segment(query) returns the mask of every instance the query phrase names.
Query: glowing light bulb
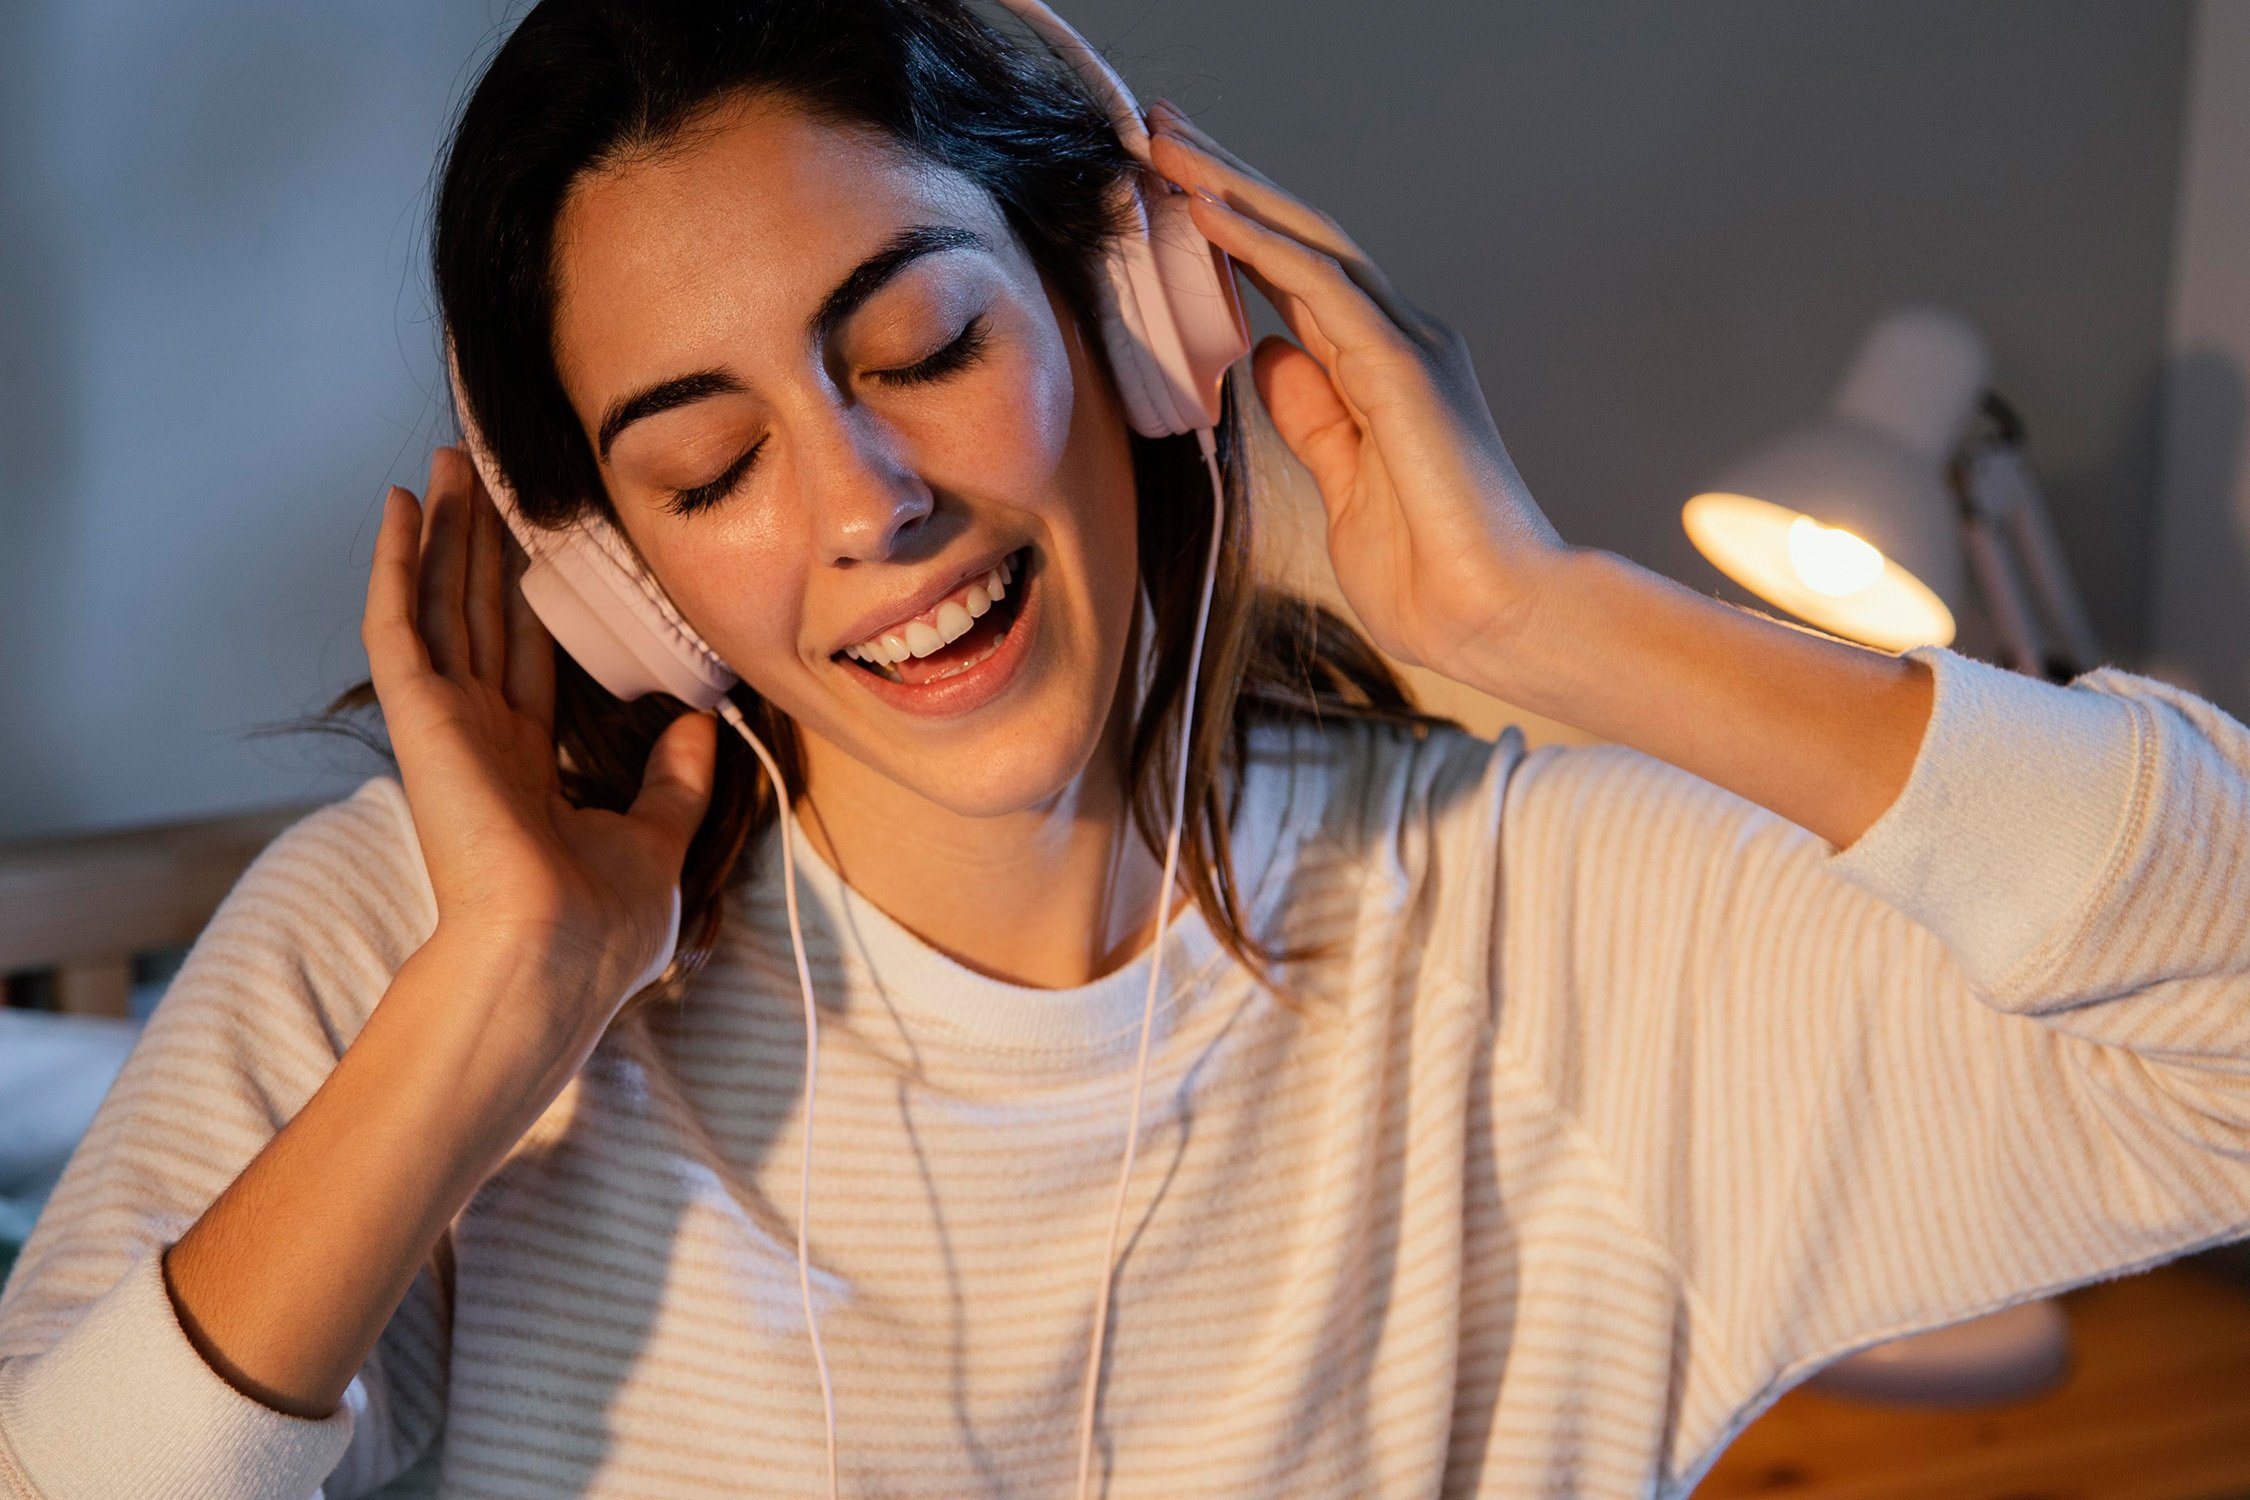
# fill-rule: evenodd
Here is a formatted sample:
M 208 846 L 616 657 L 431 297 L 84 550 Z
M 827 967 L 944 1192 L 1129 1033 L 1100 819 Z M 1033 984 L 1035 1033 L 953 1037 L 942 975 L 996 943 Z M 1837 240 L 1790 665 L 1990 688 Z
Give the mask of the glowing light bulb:
M 1885 560 L 1881 551 L 1848 530 L 1824 525 L 1801 514 L 1790 523 L 1786 537 L 1787 553 L 1793 570 L 1804 586 L 1825 597 L 1840 598 L 1862 592 L 1882 578 Z

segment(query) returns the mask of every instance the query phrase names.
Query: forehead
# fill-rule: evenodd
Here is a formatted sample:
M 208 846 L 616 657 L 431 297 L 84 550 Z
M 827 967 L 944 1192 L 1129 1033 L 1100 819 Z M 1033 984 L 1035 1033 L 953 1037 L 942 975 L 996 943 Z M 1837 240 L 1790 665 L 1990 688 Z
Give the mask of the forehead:
M 911 154 L 871 128 L 832 125 L 775 96 L 758 96 L 717 107 L 660 149 L 633 154 L 574 183 L 558 219 L 555 250 L 557 351 L 567 370 L 588 355 L 628 347 L 684 353 L 712 337 L 748 333 L 774 338 L 788 325 L 800 334 L 814 307 L 856 265 L 907 223 L 955 225 L 974 230 L 996 247 L 1013 244 L 1001 213 L 976 183 Z

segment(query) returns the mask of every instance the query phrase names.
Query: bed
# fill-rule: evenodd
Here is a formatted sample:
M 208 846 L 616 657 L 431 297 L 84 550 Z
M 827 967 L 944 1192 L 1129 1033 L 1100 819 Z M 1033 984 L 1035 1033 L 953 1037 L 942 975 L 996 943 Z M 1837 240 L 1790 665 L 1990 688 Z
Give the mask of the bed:
M 273 836 L 307 809 L 294 806 L 178 823 L 0 845 L 0 976 L 5 976 L 7 1005 L 0 1007 L 0 1280 L 118 1070 L 176 963 L 245 866 Z

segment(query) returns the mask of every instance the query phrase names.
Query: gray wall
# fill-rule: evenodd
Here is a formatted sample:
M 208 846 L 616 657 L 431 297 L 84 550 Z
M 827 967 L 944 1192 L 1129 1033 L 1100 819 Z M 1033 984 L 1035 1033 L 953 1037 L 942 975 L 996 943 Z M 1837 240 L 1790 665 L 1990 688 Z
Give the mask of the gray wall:
M 1466 331 L 1500 427 L 1534 490 L 1568 539 L 1613 549 L 1702 587 L 1723 582 L 1684 540 L 1677 509 L 1701 478 L 1824 403 L 1859 337 L 1882 309 L 1907 299 L 1941 302 L 1978 322 L 1996 349 L 1996 381 L 2024 412 L 2062 533 L 2106 642 L 2129 653 L 2139 645 L 2149 553 L 2156 410 L 2179 152 L 2189 7 L 2143 0 L 1558 0 L 1369 5 L 1362 0 L 1297 0 L 1285 7 L 1178 0 L 1079 0 L 1072 10 L 1148 92 L 1169 92 L 1233 148 L 1342 220 L 1411 297 Z
M 307 712 L 362 672 L 356 612 L 384 481 L 416 483 L 436 427 L 420 252 L 422 203 L 444 122 L 490 19 L 474 0 L 397 0 L 344 6 L 253 0 L 5 0 L 0 22 L 0 836 L 120 823 L 285 800 L 352 784 L 337 748 L 243 738 L 250 726 Z
M 1386 7 L 1359 0 L 1070 0 L 1069 11 L 1147 92 L 1172 94 L 1239 150 L 1346 222 L 1411 295 L 1467 331 L 1504 434 L 1564 534 L 1715 588 L 1678 530 L 1677 507 L 1701 476 L 1819 406 L 1865 324 L 1901 299 L 1942 301 L 1984 325 L 2002 383 L 2027 414 L 2065 536 L 2104 632 L 2129 651 L 2144 616 L 2155 420 L 2187 39 L 2185 0 L 1458 0 Z M 249 724 L 303 711 L 360 672 L 355 619 L 376 499 L 386 478 L 415 484 L 436 425 L 417 236 L 431 152 L 496 7 L 459 0 L 339 7 L 201 0 L 15 0 L 0 20 L 0 668 L 0 836 L 238 806 L 349 785 L 337 756 L 238 737 Z

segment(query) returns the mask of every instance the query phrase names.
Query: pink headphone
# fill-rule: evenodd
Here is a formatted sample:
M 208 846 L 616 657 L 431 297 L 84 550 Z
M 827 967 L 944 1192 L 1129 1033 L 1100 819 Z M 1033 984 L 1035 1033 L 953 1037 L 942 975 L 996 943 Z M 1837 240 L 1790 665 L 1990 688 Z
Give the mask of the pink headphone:
M 1250 344 L 1230 261 L 1193 227 L 1183 194 L 1144 170 L 1138 188 L 1126 188 L 1132 230 L 1116 240 L 1104 266 L 1102 335 L 1132 429 L 1149 438 L 1196 433 L 1212 489 L 1214 512 L 1173 770 L 1172 807 L 1125 1152 L 1100 1283 L 1079 1424 L 1078 1496 L 1089 1494 L 1094 1417 L 1118 1241 L 1137 1144 L 1153 1015 L 1177 869 L 1199 668 L 1223 528 L 1224 496 L 1213 432 L 1220 418 L 1224 375 Z M 597 516 L 554 530 L 529 525 L 462 401 L 457 370 L 453 384 L 464 443 L 500 514 L 530 557 L 521 590 L 556 642 L 608 691 L 623 700 L 666 691 L 696 709 L 713 709 L 743 736 L 773 782 L 786 820 L 794 818 L 779 765 L 726 694 L 739 678 L 677 610 L 624 536 Z M 811 1291 L 809 1272 L 810 1162 L 818 1050 L 818 1015 L 801 933 L 791 833 L 785 822 L 781 839 L 788 918 L 807 1027 L 805 1110 L 797 1244 L 801 1294 L 823 1396 L 830 1495 L 840 1495 L 834 1394 Z M 1074 69 L 1107 110 L 1123 147 L 1146 168 L 1150 136 L 1135 99 L 1103 58 L 1041 0 L 1000 0 Z
M 1146 437 L 1160 437 L 1216 428 L 1224 371 L 1248 350 L 1249 334 L 1227 257 L 1205 241 L 1188 216 L 1185 196 L 1151 176 L 1132 197 L 1134 231 L 1118 238 L 1104 266 L 1102 336 L 1131 427 Z M 553 531 L 528 524 L 460 398 L 456 380 L 456 406 L 465 442 L 486 489 L 532 562 L 520 583 L 526 598 L 556 641 L 591 675 L 620 700 L 666 691 L 696 709 L 712 708 L 739 678 L 676 609 L 625 538 L 598 516 Z M 1146 165 L 1150 138 L 1137 105 L 1119 76 L 1075 31 L 1040 0 L 1001 0 L 1075 70 L 1108 112 L 1125 150 Z

